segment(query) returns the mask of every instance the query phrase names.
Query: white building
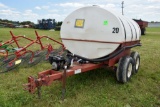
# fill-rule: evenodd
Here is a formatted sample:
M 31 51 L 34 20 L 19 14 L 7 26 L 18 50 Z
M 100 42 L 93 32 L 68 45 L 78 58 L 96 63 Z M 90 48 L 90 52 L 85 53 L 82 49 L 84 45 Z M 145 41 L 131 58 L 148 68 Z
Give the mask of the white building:
M 149 22 L 148 25 L 148 27 L 160 27 L 160 22 Z

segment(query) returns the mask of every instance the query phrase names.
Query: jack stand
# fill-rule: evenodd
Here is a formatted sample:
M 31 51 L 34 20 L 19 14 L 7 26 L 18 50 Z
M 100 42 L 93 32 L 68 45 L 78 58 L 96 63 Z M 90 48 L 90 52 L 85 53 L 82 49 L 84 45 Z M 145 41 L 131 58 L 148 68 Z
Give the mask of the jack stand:
M 37 90 L 38 98 L 41 99 L 41 86 L 37 87 Z
M 67 66 L 64 66 L 64 71 L 62 77 L 62 101 L 64 101 L 66 90 L 66 76 L 67 78 L 66 72 Z
M 38 98 L 41 99 L 41 88 L 40 84 L 39 84 L 37 79 L 35 79 L 35 82 L 37 86 L 37 90 Z

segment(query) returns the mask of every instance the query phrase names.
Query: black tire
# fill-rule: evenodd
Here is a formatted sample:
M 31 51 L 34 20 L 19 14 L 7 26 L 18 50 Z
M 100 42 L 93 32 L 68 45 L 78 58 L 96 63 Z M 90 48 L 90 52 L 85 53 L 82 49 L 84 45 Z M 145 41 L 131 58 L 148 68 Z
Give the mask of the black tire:
M 140 56 L 138 52 L 132 52 L 130 56 L 133 58 L 134 62 L 134 69 L 133 74 L 139 73 L 138 72 L 140 65 Z
M 122 83 L 125 83 L 129 81 L 131 77 L 132 73 L 134 69 L 134 59 L 133 61 L 132 57 L 128 56 L 123 56 L 125 57 L 120 58 L 117 69 L 116 74 L 117 80 Z

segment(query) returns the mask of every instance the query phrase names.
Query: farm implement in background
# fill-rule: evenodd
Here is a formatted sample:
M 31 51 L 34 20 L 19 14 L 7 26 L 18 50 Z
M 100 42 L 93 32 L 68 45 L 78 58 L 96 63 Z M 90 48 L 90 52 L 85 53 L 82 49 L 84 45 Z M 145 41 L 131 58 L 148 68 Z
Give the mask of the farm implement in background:
M 30 42 L 33 41 L 33 40 L 24 36 L 20 35 L 21 36 L 15 36 L 10 30 L 11 38 L 11 39 L 3 43 L 1 41 L 0 48 L 0 55 L 1 53 L 0 62 L 1 66 L 0 67 L 0 72 L 4 72 L 8 69 L 9 71 L 10 66 L 7 66 L 5 69 L 4 66 L 8 64 L 7 63 L 13 60 L 13 58 L 14 60 L 17 55 L 19 59 L 20 55 L 17 53 L 16 52 L 22 49 L 22 46 L 20 46 L 19 41 L 22 39 L 30 41 Z M 22 57 L 20 58 L 24 58 L 24 59 L 28 57 Z M 14 45 L 16 46 L 13 46 Z
M 37 64 L 42 60 L 48 60 L 48 57 L 50 53 L 60 52 L 64 50 L 64 45 L 56 40 L 44 35 L 45 36 L 39 36 L 37 31 L 35 31 L 36 36 L 36 40 L 33 40 L 24 36 L 16 36 L 10 31 L 12 38 L 4 43 L 1 43 L 0 46 L 0 54 L 4 55 L 0 58 L 0 64 L 1 64 L 0 69 L 0 73 L 9 71 L 15 68 L 21 64 L 23 64 L 23 67 L 29 67 L 33 66 Z M 62 46 L 61 47 L 60 49 L 53 49 L 52 45 L 50 44 L 44 44 L 42 40 L 42 38 L 45 38 L 54 42 Z M 26 40 L 29 40 L 30 42 L 29 44 L 25 46 L 21 46 L 20 47 L 19 42 L 21 39 L 22 38 Z M 34 52 L 33 50 L 29 50 L 27 49 L 33 45 L 34 44 L 38 44 L 40 47 L 40 49 Z M 15 43 L 17 47 L 16 48 L 11 44 Z

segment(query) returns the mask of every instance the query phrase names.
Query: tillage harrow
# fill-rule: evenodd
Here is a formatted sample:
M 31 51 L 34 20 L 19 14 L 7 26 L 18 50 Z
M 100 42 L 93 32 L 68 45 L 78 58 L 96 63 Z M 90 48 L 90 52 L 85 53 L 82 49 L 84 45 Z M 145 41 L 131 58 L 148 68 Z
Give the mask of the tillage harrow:
M 15 68 L 20 65 L 22 65 L 24 67 L 29 67 L 33 66 L 37 64 L 41 61 L 44 60 L 48 60 L 49 54 L 52 53 L 59 53 L 64 50 L 64 45 L 56 40 L 48 36 L 43 35 L 43 36 L 38 35 L 38 33 L 39 32 L 35 31 L 36 36 L 36 40 L 31 39 L 21 35 L 19 36 L 15 36 L 10 30 L 11 38 L 11 39 L 3 43 L 2 42 L 1 40 L 0 45 L 0 73 L 6 72 L 11 70 Z M 42 39 L 43 39 L 46 38 L 48 40 L 50 40 L 59 45 L 60 45 L 60 48 L 55 50 L 51 44 L 47 44 L 43 43 Z M 36 45 L 37 48 L 37 44 L 40 48 L 38 49 L 40 50 L 34 51 L 28 48 L 32 47 L 32 45 Z M 20 41 L 26 42 L 24 41 L 29 41 L 30 43 L 24 46 L 22 46 L 20 45 Z M 14 47 L 13 45 L 14 43 Z

